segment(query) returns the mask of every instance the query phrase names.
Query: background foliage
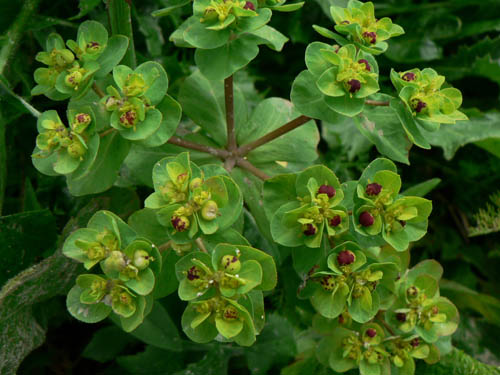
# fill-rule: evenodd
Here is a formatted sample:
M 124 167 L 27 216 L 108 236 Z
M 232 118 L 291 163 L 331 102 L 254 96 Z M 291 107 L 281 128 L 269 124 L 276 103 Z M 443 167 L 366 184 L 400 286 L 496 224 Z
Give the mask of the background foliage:
M 298 361 L 305 367 L 291 366 L 296 354 L 307 348 L 309 338 L 301 333 L 309 313 L 294 296 L 298 283 L 289 258 L 281 267 L 279 288 L 265 299 L 268 322 L 256 344 L 249 348 L 214 343 L 199 345 L 186 340 L 178 326 L 184 306 L 172 295 L 158 304 L 143 326 L 130 336 L 109 322 L 90 326 L 76 322 L 66 312 L 64 298 L 77 273 L 76 266 L 60 254 L 58 236 L 84 224 L 95 210 L 108 209 L 126 219 L 150 193 L 150 168 L 132 177 L 125 168 L 117 186 L 96 197 L 73 198 L 67 190 L 64 178 L 44 177 L 33 168 L 30 157 L 36 135 L 36 121 L 14 92 L 40 110 L 56 109 L 54 103 L 41 96 L 30 98 L 30 90 L 34 85 L 32 74 L 37 65 L 34 58 L 49 33 L 57 30 L 65 39 L 73 36 L 80 21 L 89 17 L 107 25 L 106 7 L 101 0 L 80 0 L 79 4 L 60 0 L 42 0 L 36 10 L 23 8 L 23 2 L 0 1 L 0 44 L 7 47 L 13 35 L 8 33 L 22 17 L 28 17 L 15 55 L 5 56 L 3 47 L 0 56 L 0 220 L 1 255 L 0 274 L 0 373 L 7 372 L 22 361 L 18 374 L 115 374 L 276 374 L 315 373 L 306 361 Z M 406 35 L 391 40 L 388 52 L 378 60 L 381 77 L 388 77 L 391 66 L 400 72 L 415 67 L 433 67 L 464 94 L 464 104 L 471 121 L 445 127 L 430 135 L 433 150 L 414 149 L 408 154 L 405 139 L 391 134 L 363 136 L 351 121 L 320 127 L 321 135 L 319 161 L 332 168 L 341 180 L 356 179 L 367 163 L 381 152 L 394 156 L 406 185 L 412 186 L 427 179 L 439 178 L 440 182 L 429 196 L 434 203 L 427 236 L 412 248 L 412 265 L 425 258 L 436 258 L 446 269 L 440 292 L 455 303 L 461 312 L 460 328 L 453 337 L 453 344 L 459 349 L 435 367 L 420 364 L 417 374 L 449 374 L 452 365 L 456 374 L 495 374 L 497 370 L 474 361 L 464 353 L 491 365 L 500 366 L 500 346 L 496 338 L 500 332 L 500 237 L 497 232 L 469 238 L 470 231 L 479 234 L 490 231 L 500 213 L 494 202 L 487 215 L 473 217 L 497 190 L 500 182 L 500 115 L 497 111 L 500 95 L 500 8 L 496 0 L 450 0 L 446 1 L 382 0 L 376 3 L 378 16 L 389 16 L 406 30 Z M 280 54 L 264 48 L 248 70 L 236 77 L 251 107 L 264 95 L 288 98 L 293 80 L 304 67 L 304 55 L 306 44 L 319 39 L 310 25 L 330 26 L 328 9 L 333 0 L 307 0 L 304 8 L 294 13 L 274 15 L 270 25 L 291 38 Z M 138 62 L 151 59 L 163 64 L 169 76 L 169 94 L 175 98 L 183 97 L 178 87 L 191 72 L 194 62 L 194 51 L 175 48 L 167 38 L 189 13 L 189 5 L 160 18 L 151 17 L 151 12 L 164 8 L 166 0 L 142 0 L 132 7 L 134 38 Z M 244 233 L 256 247 L 269 250 L 269 246 L 258 234 L 256 224 L 247 216 Z M 391 93 L 390 82 L 381 82 L 382 92 Z M 131 180 L 140 187 L 129 188 Z M 181 125 L 190 126 L 186 118 Z

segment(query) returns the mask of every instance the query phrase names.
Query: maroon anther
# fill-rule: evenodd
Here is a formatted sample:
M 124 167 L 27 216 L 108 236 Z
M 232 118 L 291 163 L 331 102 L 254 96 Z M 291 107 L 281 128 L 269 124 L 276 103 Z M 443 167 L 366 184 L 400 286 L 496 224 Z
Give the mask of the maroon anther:
M 375 44 L 377 39 L 377 36 L 375 32 L 365 32 L 362 34 L 365 39 L 369 39 L 369 41 L 371 44 Z
M 366 335 L 371 338 L 373 338 L 377 335 L 377 331 L 375 329 L 371 328 L 370 328 L 366 330 Z
M 370 196 L 374 196 L 378 195 L 381 191 L 383 186 L 377 183 L 371 183 L 367 185 L 365 190 L 366 194 Z
M 374 222 L 374 218 L 369 212 L 365 211 L 359 215 L 359 222 L 362 226 L 367 227 L 371 226 Z
M 361 83 L 359 80 L 355 79 L 352 79 L 348 81 L 349 87 L 350 85 L 349 92 L 351 93 L 355 93 L 361 89 Z
M 415 74 L 411 72 L 406 72 L 408 73 L 405 73 L 402 77 L 403 80 L 409 82 L 415 80 L 416 76 Z
M 243 8 L 249 10 L 255 11 L 255 5 L 250 1 L 246 1 L 246 2 Z
M 316 229 L 314 225 L 310 224 L 306 224 L 306 228 L 303 233 L 307 236 L 312 236 L 316 234 Z
M 348 250 L 342 250 L 337 256 L 337 261 L 340 266 L 344 266 L 352 264 L 355 261 L 355 257 L 354 253 Z
M 335 188 L 329 185 L 321 185 L 318 190 L 318 194 L 325 194 L 329 197 L 327 198 L 331 198 L 335 196 L 336 192 Z
M 361 59 L 357 61 L 359 62 L 357 63 L 363 64 L 365 65 L 365 69 L 370 72 L 371 70 L 371 68 L 368 61 L 365 59 Z
M 337 215 L 330 219 L 329 224 L 332 227 L 336 227 L 340 224 L 342 220 L 340 216 L 341 215 Z

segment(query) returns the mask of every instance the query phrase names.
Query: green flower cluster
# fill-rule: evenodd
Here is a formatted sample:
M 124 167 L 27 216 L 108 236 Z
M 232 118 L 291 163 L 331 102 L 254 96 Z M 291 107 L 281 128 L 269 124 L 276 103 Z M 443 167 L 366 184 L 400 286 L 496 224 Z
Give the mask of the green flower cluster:
M 323 234 L 330 236 L 335 236 L 349 230 L 349 220 L 345 207 L 340 205 L 344 198 L 344 194 L 338 179 L 332 171 L 325 167 L 318 165 L 306 169 L 300 173 L 280 175 L 265 181 L 263 194 L 264 198 L 264 206 L 271 222 L 271 233 L 275 241 L 283 246 L 295 247 L 303 245 L 310 247 L 319 247 L 323 239 Z
M 39 68 L 34 72 L 34 77 L 37 84 L 32 91 L 32 95 L 44 94 L 52 100 L 62 100 L 69 97 L 82 98 L 92 85 L 95 76 L 103 77 L 123 58 L 128 46 L 128 40 L 125 36 L 115 35 L 108 39 L 108 33 L 104 26 L 94 21 L 85 21 L 78 27 L 77 41 L 69 40 L 65 43 L 61 36 L 57 34 L 50 34 L 47 40 L 45 51 L 38 53 L 36 60 L 48 66 Z
M 426 233 L 428 218 L 432 210 L 432 202 L 424 198 L 399 195 L 401 180 L 393 163 L 387 159 L 380 158 L 373 161 L 365 170 L 359 180 L 354 198 L 354 215 L 355 231 L 364 236 L 376 236 L 381 234 L 383 239 L 398 251 L 403 251 L 407 249 L 410 242 L 418 240 Z
M 440 75 L 434 70 L 430 68 L 422 69 L 414 69 L 398 73 L 392 69 L 391 74 L 391 80 L 398 92 L 399 96 L 405 104 L 407 108 L 420 122 L 427 130 L 437 130 L 436 126 L 428 123 L 438 123 L 453 124 L 457 121 L 462 120 L 468 120 L 467 116 L 458 110 L 462 103 L 462 94 L 458 89 L 449 87 L 440 89 L 445 82 L 445 77 Z
M 229 341 L 235 341 L 238 345 L 251 346 L 256 340 L 255 336 L 263 327 L 264 316 L 262 291 L 268 291 L 275 287 L 277 280 L 276 268 L 272 257 L 261 251 L 248 246 L 239 246 L 227 244 L 219 244 L 213 250 L 211 255 L 201 252 L 191 252 L 179 260 L 176 265 L 176 274 L 180 283 L 178 293 L 181 300 L 190 301 L 182 317 L 182 324 L 184 331 L 193 341 L 203 343 L 211 341 L 219 334 Z
M 103 97 L 100 102 L 111 114 L 110 123 L 113 128 L 119 131 L 121 136 L 132 141 L 141 141 L 151 136 L 158 131 L 163 117 L 161 111 L 155 107 L 164 99 L 168 88 L 168 78 L 166 72 L 160 64 L 150 61 L 142 64 L 134 70 L 124 65 L 118 65 L 113 70 L 113 78 L 120 91 L 113 86 L 108 86 L 107 91 L 109 95 Z
M 438 281 L 443 271 L 436 261 L 425 261 L 418 264 L 406 273 L 404 277 L 398 280 L 392 279 L 392 301 L 387 294 L 389 304 L 385 306 L 386 312 L 377 315 L 369 321 L 360 321 L 349 312 L 345 312 L 335 320 L 329 320 L 317 315 L 313 323 L 315 329 L 326 336 L 318 344 L 316 351 L 318 361 L 340 373 L 359 367 L 360 375 L 385 374 L 398 374 L 413 375 L 415 371 L 415 359 L 423 359 L 430 364 L 438 361 L 441 354 L 445 354 L 451 335 L 457 329 L 458 314 L 456 308 L 447 300 L 439 296 Z M 376 324 L 377 320 L 381 321 L 384 325 Z
M 391 295 L 394 291 L 394 283 L 398 270 L 394 263 L 378 262 L 368 258 L 363 250 L 354 242 L 345 242 L 333 249 L 327 258 L 327 270 L 315 271 L 310 277 L 314 289 L 311 296 L 311 303 L 322 316 L 333 319 L 339 317 L 345 310 L 355 322 L 365 323 L 372 319 L 382 307 L 390 305 Z
M 390 18 L 386 17 L 380 19 L 376 19 L 374 13 L 374 6 L 372 2 L 368 2 L 364 3 L 356 0 L 349 0 L 346 8 L 335 6 L 330 7 L 331 15 L 336 24 L 335 30 L 340 33 L 348 36 L 350 40 L 358 47 L 369 53 L 376 54 L 381 54 L 387 49 L 388 45 L 385 41 L 391 38 L 404 34 L 404 30 L 399 25 L 393 24 Z
M 170 238 L 178 244 L 188 243 L 195 239 L 199 231 L 206 235 L 228 228 L 237 220 L 241 213 L 242 207 L 242 196 L 238 187 L 223 168 L 216 166 L 205 166 L 201 169 L 190 161 L 189 153 L 185 152 L 173 157 L 168 157 L 161 160 L 156 164 L 153 170 L 153 182 L 155 190 L 145 201 L 145 207 L 156 210 L 158 222 L 166 227 Z
M 50 110 L 45 112 L 38 118 L 37 127 L 39 134 L 36 139 L 36 146 L 32 156 L 39 164 L 44 164 L 46 173 L 52 175 L 66 175 L 75 172 L 79 167 L 82 169 L 88 168 L 94 161 L 99 146 L 100 140 L 98 135 L 95 131 L 95 117 L 91 107 L 83 107 L 68 109 L 67 116 L 70 127 L 66 127 L 55 110 Z
M 141 324 L 145 316 L 151 310 L 153 301 L 152 294 L 155 285 L 155 281 L 161 270 L 162 259 L 158 250 L 149 240 L 141 238 L 125 223 L 113 213 L 106 211 L 99 211 L 90 219 L 87 228 L 79 229 L 72 233 L 66 240 L 63 247 L 63 254 L 84 264 L 85 269 L 89 270 L 99 263 L 104 275 L 84 274 L 78 276 L 75 286 L 69 292 L 67 301 L 68 309 L 75 318 L 87 322 L 97 322 L 104 319 L 112 312 L 119 316 L 122 327 L 125 331 L 131 331 Z

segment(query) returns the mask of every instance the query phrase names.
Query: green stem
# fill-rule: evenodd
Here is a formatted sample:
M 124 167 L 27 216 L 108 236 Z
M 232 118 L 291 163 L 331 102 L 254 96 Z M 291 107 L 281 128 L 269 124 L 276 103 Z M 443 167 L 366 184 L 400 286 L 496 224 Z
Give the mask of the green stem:
M 19 45 L 22 36 L 25 29 L 25 25 L 38 6 L 40 0 L 26 0 L 20 12 L 7 32 L 6 37 L 7 41 L 4 45 L 0 51 L 0 75 L 2 75 L 10 59 L 11 59 Z
M 6 141 L 6 128 L 2 113 L 0 111 L 0 217 L 2 214 L 2 210 L 4 202 L 5 193 L 7 182 L 7 164 Z
M 226 119 L 227 131 L 227 148 L 229 152 L 233 152 L 237 148 L 235 128 L 234 121 L 234 104 L 233 81 L 233 77 L 232 75 L 224 80 L 225 102 Z
M 133 69 L 135 69 L 137 63 L 133 37 L 133 33 L 131 15 L 131 0 L 107 0 L 107 4 L 109 21 L 112 32 L 113 35 L 120 34 L 129 38 L 129 46 L 127 52 L 122 60 L 123 64 L 127 65 Z

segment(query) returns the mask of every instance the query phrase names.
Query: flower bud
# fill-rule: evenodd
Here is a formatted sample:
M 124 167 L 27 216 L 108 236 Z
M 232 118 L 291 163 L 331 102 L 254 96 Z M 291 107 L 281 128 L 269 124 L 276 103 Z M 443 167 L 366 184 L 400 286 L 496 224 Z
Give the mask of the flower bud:
M 135 110 L 128 110 L 120 116 L 119 120 L 122 126 L 129 128 L 134 127 L 137 122 L 138 118 L 137 113 Z
M 125 84 L 123 88 L 123 93 L 127 96 L 134 96 L 141 95 L 145 92 L 146 88 L 146 84 L 142 74 L 133 73 L 128 75 Z
M 372 226 L 374 223 L 374 217 L 367 211 L 363 211 L 359 216 L 359 222 L 362 226 L 367 227 Z
M 238 319 L 239 315 L 239 313 L 237 309 L 232 305 L 228 305 L 224 308 L 223 312 L 223 316 L 225 320 L 229 320 L 230 321 Z
M 72 129 L 79 134 L 80 134 L 85 130 L 92 120 L 91 116 L 89 114 L 85 113 L 80 113 L 76 114 L 73 121 L 71 125 Z
M 241 268 L 241 263 L 238 258 L 237 256 L 231 255 L 224 255 L 221 260 L 221 265 L 227 273 L 233 274 L 238 273 Z
M 126 266 L 126 262 L 122 252 L 120 251 L 112 251 L 109 255 L 105 260 L 103 264 L 103 268 L 107 271 L 115 271 L 119 272 L 123 270 Z
M 330 199 L 334 197 L 336 193 L 336 192 L 335 188 L 329 185 L 321 185 L 319 188 L 317 193 L 320 194 L 326 194 Z
M 67 151 L 70 156 L 76 159 L 81 157 L 86 153 L 86 149 L 83 145 L 78 139 L 74 139 L 72 143 L 67 146 Z
M 335 285 L 335 281 L 333 276 L 332 275 L 328 275 L 323 277 L 320 279 L 320 284 L 324 290 L 330 292 L 334 290 Z
M 381 191 L 382 190 L 382 186 L 380 184 L 376 183 L 371 183 L 366 186 L 365 193 L 369 196 L 374 196 L 378 195 Z
M 410 298 L 415 298 L 417 297 L 419 293 L 419 289 L 415 286 L 412 286 L 407 289 L 407 296 Z
M 308 236 L 312 236 L 316 234 L 317 230 L 316 226 L 313 224 L 305 224 L 303 227 L 303 231 L 304 235 Z
M 365 69 L 369 72 L 371 71 L 371 66 L 370 66 L 368 61 L 365 59 L 362 59 L 358 60 L 359 65 L 360 64 L 364 64 L 365 65 Z
M 342 221 L 342 220 L 340 216 L 341 215 L 337 215 L 330 219 L 329 224 L 332 227 L 336 227 L 340 225 Z
M 179 232 L 183 232 L 184 231 L 188 228 L 190 224 L 189 219 L 185 216 L 173 216 L 171 220 L 171 223 L 175 230 Z
M 192 191 L 198 188 L 202 185 L 203 182 L 201 178 L 195 178 L 191 180 L 189 185 L 189 189 Z
M 218 206 L 216 202 L 212 200 L 210 200 L 204 203 L 202 208 L 201 213 L 203 219 L 211 221 L 217 218 L 218 210 Z
M 134 252 L 133 261 L 133 265 L 139 269 L 139 270 L 143 270 L 147 268 L 148 267 L 150 262 L 153 258 L 146 251 L 142 250 L 138 250 Z
M 139 271 L 138 268 L 137 268 L 131 264 L 128 264 L 120 273 L 120 275 L 123 276 L 128 279 L 137 279 Z
M 368 337 L 373 338 L 377 335 L 377 331 L 375 329 L 371 328 L 370 328 L 365 331 L 365 332 Z
M 97 42 L 93 41 L 86 44 L 86 52 L 90 54 L 94 54 L 100 51 L 101 49 L 101 45 Z
M 364 38 L 365 41 L 371 44 L 375 44 L 377 40 L 377 36 L 375 32 L 369 32 L 367 31 L 362 34 Z
M 406 72 L 408 73 L 403 74 L 403 76 L 401 77 L 403 80 L 408 82 L 413 81 L 416 79 L 416 75 L 415 74 L 411 72 Z
M 78 71 L 74 71 L 66 76 L 65 79 L 65 84 L 70 87 L 74 88 L 75 90 L 78 89 L 78 85 L 79 85 L 83 78 L 83 77 L 82 73 Z
M 255 5 L 250 1 L 246 1 L 246 2 L 243 8 L 247 10 L 250 10 L 255 11 Z
M 337 256 L 337 261 L 340 266 L 346 266 L 352 264 L 355 260 L 356 258 L 354 253 L 348 250 L 342 250 Z
M 110 96 L 106 99 L 105 106 L 107 111 L 112 111 L 118 108 L 120 103 L 120 101 L 116 98 L 114 96 Z

